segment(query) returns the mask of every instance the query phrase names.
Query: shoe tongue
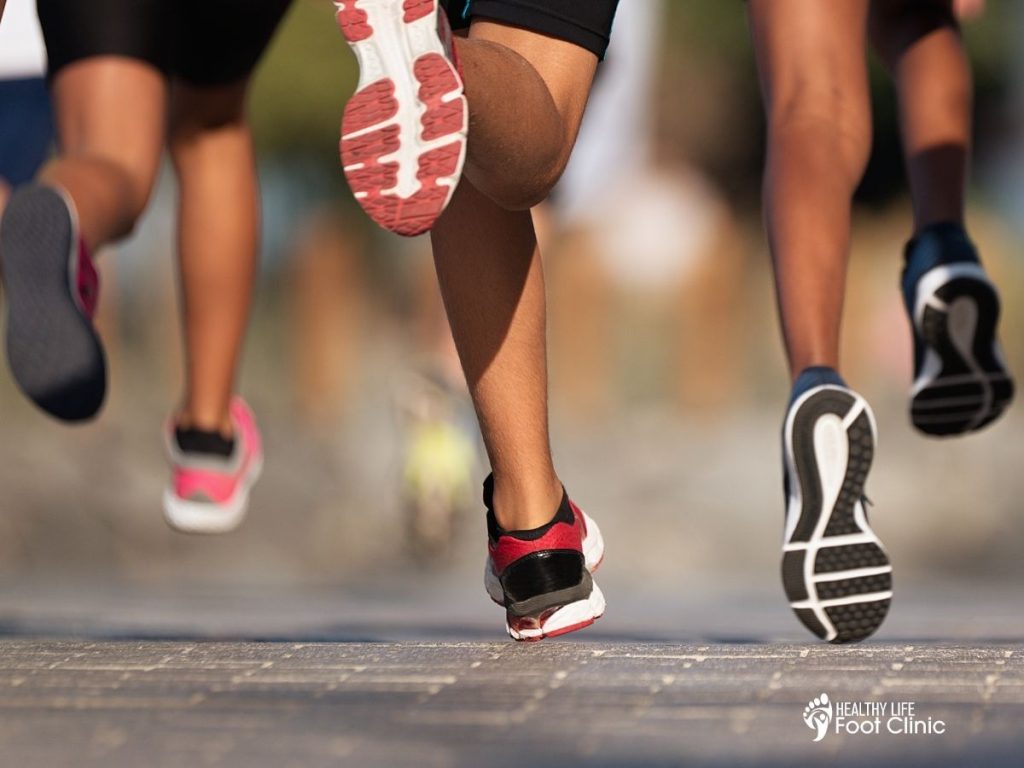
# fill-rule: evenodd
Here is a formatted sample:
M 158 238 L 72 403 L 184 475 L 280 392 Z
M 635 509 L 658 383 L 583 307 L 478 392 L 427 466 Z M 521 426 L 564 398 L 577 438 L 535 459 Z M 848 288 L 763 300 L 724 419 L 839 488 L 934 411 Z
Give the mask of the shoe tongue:
M 226 438 L 218 432 L 212 432 L 191 428 L 176 427 L 175 432 L 175 438 L 179 448 L 185 453 L 196 453 L 223 457 L 228 458 L 233 454 L 236 441 L 232 438 Z

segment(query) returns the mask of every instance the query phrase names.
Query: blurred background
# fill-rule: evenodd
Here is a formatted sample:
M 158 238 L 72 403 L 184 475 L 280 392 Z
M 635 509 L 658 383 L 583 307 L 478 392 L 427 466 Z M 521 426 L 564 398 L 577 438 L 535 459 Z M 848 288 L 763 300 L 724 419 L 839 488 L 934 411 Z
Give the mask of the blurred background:
M 339 601 L 363 593 L 397 601 L 410 584 L 468 597 L 473 612 L 492 619 L 479 579 L 485 533 L 478 486 L 487 472 L 447 331 L 425 238 L 406 241 L 375 229 L 352 202 L 337 160 L 338 123 L 358 73 L 326 1 L 297 0 L 257 76 L 252 108 L 260 155 L 264 213 L 263 266 L 241 383 L 265 431 L 267 462 L 244 527 L 228 537 L 192 538 L 173 533 L 163 524 L 159 501 L 168 476 L 160 430 L 181 389 L 171 174 L 165 172 L 146 219 L 132 240 L 102 255 L 103 289 L 100 324 L 110 355 L 111 389 L 99 421 L 70 430 L 43 417 L 19 396 L 6 370 L 0 376 L 0 583 L 7 618 L 30 609 L 39 584 L 88 590 L 92 584 L 153 594 L 263 588 L 325 590 Z M 559 472 L 579 503 L 601 522 L 610 546 L 603 580 L 611 602 L 638 588 L 682 595 L 726 588 L 740 593 L 776 590 L 782 504 L 780 426 L 788 390 L 759 206 L 764 124 L 745 16 L 740 5 L 716 0 L 625 0 L 572 166 L 550 204 L 536 211 L 549 276 L 553 444 Z M 1024 576 L 1024 445 L 1020 407 L 982 434 L 955 441 L 926 440 L 911 432 L 906 411 L 911 372 L 910 337 L 897 286 L 911 224 L 892 87 L 873 61 L 875 145 L 858 199 L 844 341 L 844 373 L 877 410 L 881 440 L 867 491 L 875 503 L 871 515 L 904 583 L 978 583 Z M 1024 3 L 990 0 L 988 13 L 965 28 L 977 78 L 976 143 L 969 227 L 1003 295 L 1002 335 L 1013 371 L 1024 369 L 1024 88 Z

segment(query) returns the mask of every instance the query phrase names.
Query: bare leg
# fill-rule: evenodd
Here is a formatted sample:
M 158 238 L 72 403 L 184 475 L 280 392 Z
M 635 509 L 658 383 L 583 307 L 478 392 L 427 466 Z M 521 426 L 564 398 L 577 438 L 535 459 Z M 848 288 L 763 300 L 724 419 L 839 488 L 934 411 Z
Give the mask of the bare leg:
M 894 77 L 898 89 L 903 143 L 914 208 L 915 232 L 937 222 L 962 223 L 971 131 L 972 83 L 968 61 L 950 0 L 873 0 L 871 8 L 871 33 L 872 41 Z
M 501 526 L 509 530 L 534 528 L 549 521 L 563 492 L 551 459 L 548 432 L 545 294 L 541 261 L 529 210 L 517 210 L 545 197 L 571 153 L 596 64 L 593 53 L 523 30 L 478 21 L 473 26 L 468 40 L 459 40 L 471 117 L 469 170 L 447 210 L 432 231 L 435 261 L 448 316 L 481 427 L 495 479 L 495 513 Z M 531 114 L 531 130 L 523 130 L 522 114 Z
M 173 90 L 169 144 L 180 185 L 179 252 L 183 300 L 187 367 L 186 391 L 178 418 L 180 425 L 230 435 L 232 430 L 229 407 L 248 318 L 257 264 L 258 214 L 258 189 L 251 136 L 245 114 L 246 83 L 202 90 L 176 81 Z
M 495 508 L 501 525 L 509 530 L 533 528 L 548 522 L 562 494 L 551 456 L 548 435 L 545 295 L 542 268 L 529 211 L 510 212 L 500 208 L 464 180 L 432 234 L 437 271 L 449 319 L 478 417 L 495 479 Z
M 586 50 L 560 40 L 490 22 L 474 22 L 469 38 L 457 39 L 470 113 L 469 141 L 465 174 L 478 189 L 505 208 L 513 210 L 526 209 L 542 201 L 560 176 L 570 156 L 596 68 L 597 58 Z M 528 123 L 521 118 L 530 115 Z
M 74 200 L 82 236 L 93 251 L 130 233 L 146 205 L 156 176 L 163 143 L 166 108 L 166 85 L 161 73 L 148 65 L 130 59 L 115 57 L 95 57 L 69 65 L 58 72 L 52 86 L 59 140 L 59 156 L 43 169 L 39 180 L 61 187 Z
M 750 13 L 768 123 L 768 156 L 764 184 L 765 214 L 774 263 L 782 324 L 792 377 L 811 365 L 839 367 L 839 337 L 850 238 L 851 198 L 864 170 L 870 147 L 870 112 L 865 56 L 868 0 L 750 0 Z

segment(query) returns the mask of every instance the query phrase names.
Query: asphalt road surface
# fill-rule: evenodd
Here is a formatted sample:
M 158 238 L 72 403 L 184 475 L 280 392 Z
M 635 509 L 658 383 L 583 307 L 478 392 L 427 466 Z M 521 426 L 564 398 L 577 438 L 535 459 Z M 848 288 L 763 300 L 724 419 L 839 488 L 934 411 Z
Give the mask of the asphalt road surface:
M 902 605 L 875 641 L 843 648 L 806 641 L 794 620 L 773 601 L 725 592 L 684 601 L 669 598 L 619 599 L 621 609 L 572 639 L 520 646 L 501 638 L 499 618 L 482 599 L 440 604 L 459 592 L 423 586 L 409 590 L 304 590 L 209 592 L 63 584 L 58 588 L 25 584 L 0 588 L 0 766 L 519 766 L 774 765 L 1021 766 L 1024 739 L 1024 625 L 1015 591 L 906 589 Z M 814 716 L 828 719 L 820 741 Z

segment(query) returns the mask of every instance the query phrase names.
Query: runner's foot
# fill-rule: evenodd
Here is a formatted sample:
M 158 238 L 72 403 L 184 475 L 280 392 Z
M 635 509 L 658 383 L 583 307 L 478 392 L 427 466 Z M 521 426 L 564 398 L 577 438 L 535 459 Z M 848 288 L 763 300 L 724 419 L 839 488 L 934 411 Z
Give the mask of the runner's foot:
M 961 226 L 942 222 L 927 228 L 908 244 L 903 282 L 904 299 L 914 332 L 915 378 L 911 393 L 911 421 L 918 430 L 934 436 L 950 436 L 978 430 L 995 420 L 1003 413 L 1013 399 L 1014 389 L 996 334 L 1000 306 L 998 294 L 979 262 L 977 252 Z
M 99 285 L 98 277 L 89 254 L 80 237 L 74 208 L 61 192 L 48 186 L 30 185 L 18 189 L 10 199 L 0 225 L 0 260 L 7 301 L 7 358 L 16 383 L 35 404 L 50 415 L 66 421 L 79 421 L 93 417 L 102 405 L 106 390 L 106 363 L 102 346 L 93 324 Z
M 573 503 L 564 492 L 559 508 L 551 522 L 535 530 L 509 532 L 499 528 L 493 512 L 493 479 L 489 476 L 484 485 L 484 502 L 487 509 L 489 555 L 485 567 L 485 588 L 493 601 L 506 607 L 508 634 L 517 641 L 534 641 L 567 633 L 589 626 L 605 612 L 605 598 L 590 574 L 600 566 L 604 553 L 604 542 L 596 523 Z
M 241 523 L 247 510 L 250 490 L 260 475 L 263 459 L 261 438 L 252 412 L 242 399 L 237 397 L 232 401 L 230 413 L 235 435 L 229 440 L 219 434 L 177 427 L 170 421 L 166 428 L 166 445 L 172 468 L 172 480 L 164 495 L 163 503 L 165 519 L 172 528 L 184 533 L 221 533 L 233 530 Z
M 360 81 L 344 111 L 340 149 L 344 171 L 357 201 L 377 224 L 400 235 L 413 236 L 429 230 L 448 204 L 459 180 L 465 158 L 468 112 L 447 18 L 434 0 L 340 0 L 336 1 L 338 25 L 360 63 Z
M 892 595 L 891 566 L 880 541 L 869 526 L 865 509 L 864 485 L 872 460 L 876 437 L 874 418 L 866 401 L 850 389 L 832 368 L 807 368 L 796 381 L 783 432 L 787 505 L 782 564 L 783 585 L 791 606 L 803 624 L 821 638 L 837 643 L 861 640 L 874 633 L 886 617 Z

